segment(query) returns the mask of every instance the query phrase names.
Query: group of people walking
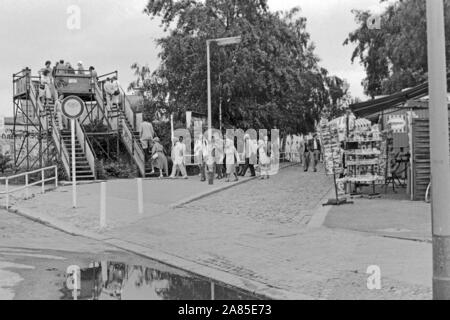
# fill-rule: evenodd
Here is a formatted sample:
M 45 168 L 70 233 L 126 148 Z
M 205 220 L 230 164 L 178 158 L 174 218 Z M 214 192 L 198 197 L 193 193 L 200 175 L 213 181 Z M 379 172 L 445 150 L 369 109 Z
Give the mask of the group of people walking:
M 237 150 L 233 139 L 229 137 L 223 140 L 213 136 L 210 144 L 206 137 L 200 136 L 197 140 L 194 151 L 198 164 L 199 162 L 201 180 L 206 182 L 206 170 L 216 175 L 216 179 L 220 180 L 225 178 L 228 183 L 233 177 L 235 181 L 239 181 L 239 176 L 244 177 L 249 169 L 252 177 L 256 176 L 255 164 L 259 163 L 261 179 L 269 178 L 270 157 L 269 155 L 270 149 L 266 139 L 257 141 L 255 139 L 251 139 L 249 135 L 244 135 L 244 153 L 241 155 L 246 159 L 242 159 L 243 164 L 241 164 L 241 157 Z
M 194 156 L 199 168 L 200 172 L 201 181 L 207 181 L 207 173 L 215 175 L 217 180 L 226 179 L 226 182 L 234 181 L 238 181 L 240 176 L 245 176 L 250 169 L 251 177 L 256 177 L 255 165 L 259 165 L 261 179 L 268 179 L 270 176 L 270 150 L 268 139 L 261 140 L 251 139 L 249 135 L 245 135 L 244 140 L 244 153 L 240 156 L 232 138 L 221 139 L 213 135 L 210 142 L 208 138 L 201 135 L 196 139 L 194 146 Z M 191 156 L 187 154 L 187 148 L 184 142 L 184 137 L 180 136 L 173 144 L 171 152 L 171 157 L 173 164 L 172 170 L 169 177 L 168 162 L 168 158 L 159 138 L 155 136 L 155 132 L 153 126 L 147 117 L 142 123 L 140 129 L 140 140 L 145 156 L 145 162 L 150 164 L 151 168 L 151 174 L 155 174 L 155 168 L 159 169 L 159 178 L 167 177 L 171 178 L 175 178 L 181 173 L 183 179 L 188 179 L 186 167 L 186 161 Z M 241 162 L 242 155 L 245 159 Z

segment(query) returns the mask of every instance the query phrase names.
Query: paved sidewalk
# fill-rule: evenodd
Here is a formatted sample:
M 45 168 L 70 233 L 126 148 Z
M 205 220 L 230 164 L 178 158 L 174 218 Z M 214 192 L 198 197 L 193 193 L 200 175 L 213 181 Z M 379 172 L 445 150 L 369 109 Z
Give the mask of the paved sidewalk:
M 326 213 L 321 206 L 331 188 L 331 178 L 319 173 L 306 173 L 298 166 L 283 170 L 268 181 L 253 180 L 223 191 L 224 183 L 220 182 L 213 187 L 221 192 L 204 198 L 198 196 L 211 192 L 211 187 L 194 179 L 186 181 L 145 181 L 144 187 L 146 191 L 145 216 L 137 216 L 137 205 L 134 197 L 135 191 L 129 181 L 108 182 L 108 229 L 100 233 L 96 228 L 98 220 L 98 195 L 99 185 L 88 185 L 80 188 L 80 208 L 76 210 L 67 209 L 67 205 L 70 201 L 70 188 L 40 196 L 33 200 L 20 203 L 13 208 L 28 216 L 40 219 L 64 230 L 101 240 L 107 243 L 157 260 L 270 298 L 289 299 L 431 299 L 431 244 L 381 237 L 367 233 L 342 230 L 341 225 L 334 229 L 320 227 L 320 222 L 314 229 L 307 228 L 309 221 L 319 212 L 325 219 Z M 375 264 L 381 268 L 382 289 L 373 291 L 367 289 L 367 268 Z M 331 217 L 340 214 L 331 207 Z M 197 199 L 194 203 L 185 203 L 187 199 Z
M 325 226 L 333 228 L 365 232 L 381 236 L 421 241 L 431 242 L 431 205 L 424 202 L 416 201 L 381 199 L 355 199 L 353 205 L 349 205 L 333 207 L 329 213 L 325 222 Z
M 180 205 L 239 184 L 249 182 L 250 178 L 244 178 L 237 182 L 216 181 L 212 187 L 205 182 L 200 182 L 197 177 L 192 177 L 188 180 L 177 179 L 173 180 L 167 179 L 160 180 L 148 179 L 143 180 L 144 205 L 144 215 L 138 215 L 137 180 L 112 180 L 107 182 L 106 187 L 107 228 L 101 233 L 120 227 L 131 224 L 145 218 L 157 216 L 169 211 L 172 207 Z M 72 186 L 64 186 L 44 195 L 38 193 L 30 200 L 24 201 L 15 198 L 11 211 L 17 210 L 24 214 L 53 224 L 73 233 L 85 232 L 100 233 L 99 223 L 100 219 L 100 183 L 77 185 L 77 209 L 71 208 L 72 202 Z

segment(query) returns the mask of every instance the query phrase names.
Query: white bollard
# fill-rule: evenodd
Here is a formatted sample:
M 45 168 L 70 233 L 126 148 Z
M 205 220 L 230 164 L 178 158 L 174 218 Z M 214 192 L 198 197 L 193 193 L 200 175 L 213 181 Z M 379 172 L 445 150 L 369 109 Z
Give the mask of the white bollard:
M 45 172 L 43 169 L 41 172 L 42 185 L 41 186 L 41 193 L 44 194 L 45 194 Z
M 106 183 L 104 182 L 101 183 L 100 202 L 100 229 L 104 229 L 106 226 Z
M 144 213 L 143 194 L 143 180 L 142 178 L 138 178 L 137 180 L 138 196 L 138 213 L 139 215 L 143 215 Z
M 9 212 L 9 181 L 7 178 L 5 183 L 6 197 L 6 211 Z
M 25 177 L 25 185 L 26 199 L 27 201 L 30 197 L 29 196 L 29 181 L 28 174 L 26 174 Z

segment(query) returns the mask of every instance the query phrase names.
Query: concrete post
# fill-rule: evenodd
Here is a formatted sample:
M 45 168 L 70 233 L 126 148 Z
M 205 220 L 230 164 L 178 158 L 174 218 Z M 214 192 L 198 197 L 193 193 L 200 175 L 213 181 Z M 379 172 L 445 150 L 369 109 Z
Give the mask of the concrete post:
M 430 118 L 431 175 L 432 179 L 432 216 L 433 238 L 433 298 L 437 300 L 450 300 L 450 202 L 448 198 L 450 191 L 450 163 L 447 94 L 446 57 L 444 18 L 444 11 L 443 0 L 427 0 L 428 65 L 429 74 Z

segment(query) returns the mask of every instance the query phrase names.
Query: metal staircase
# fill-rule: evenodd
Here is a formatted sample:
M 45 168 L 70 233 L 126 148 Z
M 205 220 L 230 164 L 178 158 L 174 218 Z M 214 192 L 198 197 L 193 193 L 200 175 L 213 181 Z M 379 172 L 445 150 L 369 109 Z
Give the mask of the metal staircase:
M 142 177 L 147 177 L 151 170 L 150 165 L 145 162 L 145 155 L 139 138 L 139 134 L 132 124 L 132 120 L 134 116 L 134 112 L 131 106 L 131 104 L 122 88 L 120 89 L 123 98 L 121 107 L 110 111 L 116 113 L 118 117 L 117 128 L 120 137 L 128 152 L 137 166 L 139 173 Z M 97 83 L 95 86 L 95 96 L 97 103 L 102 105 L 106 109 L 107 107 L 103 97 L 104 97 L 104 92 Z M 113 129 L 115 129 L 115 125 L 113 125 Z
M 85 152 L 77 136 L 75 139 L 75 146 L 76 178 L 77 181 L 84 181 L 95 180 L 95 173 L 93 172 L 85 153 Z M 72 152 L 71 154 L 72 147 L 71 138 L 71 134 L 70 130 L 65 130 L 61 132 L 62 140 L 66 148 L 69 152 L 69 162 L 70 172 L 72 172 Z
M 49 132 L 49 142 L 53 143 L 57 152 L 59 160 L 62 162 L 66 177 L 71 180 L 72 174 L 71 141 L 71 132 L 67 130 L 60 131 L 60 125 L 55 117 L 54 110 L 54 104 L 50 103 L 43 105 L 41 101 L 37 98 L 38 87 L 39 83 L 34 81 L 30 87 L 30 99 L 36 111 L 39 115 L 38 119 L 43 129 Z M 76 177 L 78 181 L 96 180 L 95 163 L 95 158 L 92 147 L 89 142 L 82 127 L 76 119 L 75 123 L 76 141 L 75 147 L 76 151 Z

